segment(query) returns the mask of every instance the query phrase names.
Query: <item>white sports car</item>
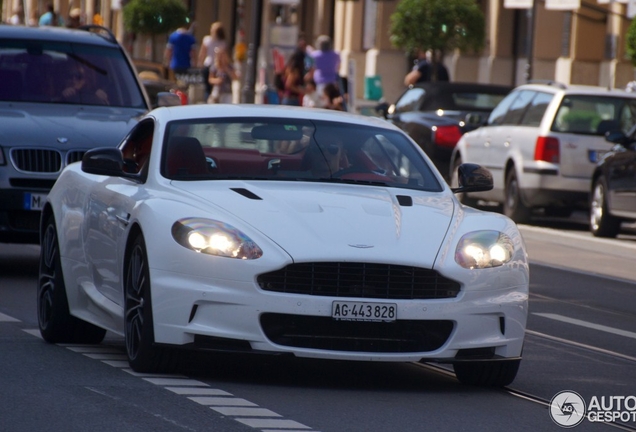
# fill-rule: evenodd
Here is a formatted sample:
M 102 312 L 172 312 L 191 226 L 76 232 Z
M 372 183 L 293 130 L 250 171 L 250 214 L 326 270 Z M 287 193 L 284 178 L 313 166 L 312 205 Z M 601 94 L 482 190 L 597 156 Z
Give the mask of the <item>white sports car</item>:
M 459 187 L 452 191 L 420 148 L 403 132 L 383 120 L 326 110 L 256 105 L 200 105 L 156 109 L 142 118 L 118 147 L 95 149 L 63 171 L 48 197 L 42 214 L 38 314 L 42 338 L 51 343 L 100 343 L 107 330 L 124 336 L 130 365 L 136 371 L 174 370 L 179 348 L 270 353 L 339 360 L 452 363 L 460 382 L 503 387 L 514 380 L 520 363 L 528 305 L 529 271 L 523 239 L 515 224 L 505 216 L 462 206 L 453 193 L 492 188 L 491 173 L 474 164 L 460 166 Z

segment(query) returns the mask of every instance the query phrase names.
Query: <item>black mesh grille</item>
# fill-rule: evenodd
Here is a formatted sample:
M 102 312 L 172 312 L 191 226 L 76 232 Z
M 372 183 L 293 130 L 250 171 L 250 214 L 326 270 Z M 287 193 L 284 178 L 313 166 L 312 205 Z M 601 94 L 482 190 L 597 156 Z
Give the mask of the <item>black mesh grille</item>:
M 66 160 L 66 164 L 68 165 L 75 162 L 81 161 L 85 152 L 86 151 L 82 151 L 78 150 L 76 151 L 69 151 L 67 154 Z
M 320 262 L 291 264 L 280 270 L 260 275 L 257 280 L 263 290 L 270 291 L 322 296 L 387 299 L 435 299 L 456 297 L 460 290 L 460 283 L 441 276 L 435 270 L 407 266 L 363 263 Z
M 59 152 L 55 150 L 39 149 L 12 149 L 11 154 L 12 160 L 14 165 L 18 170 L 27 172 L 50 173 L 55 173 L 60 171 L 62 162 L 61 156 Z
M 264 332 L 271 341 L 279 345 L 302 348 L 355 352 L 394 353 L 423 352 L 429 352 L 440 348 L 447 340 L 453 329 L 454 325 L 452 321 L 444 320 L 400 320 L 388 323 L 380 322 L 340 321 L 327 317 L 304 316 L 268 313 L 261 316 L 261 324 Z

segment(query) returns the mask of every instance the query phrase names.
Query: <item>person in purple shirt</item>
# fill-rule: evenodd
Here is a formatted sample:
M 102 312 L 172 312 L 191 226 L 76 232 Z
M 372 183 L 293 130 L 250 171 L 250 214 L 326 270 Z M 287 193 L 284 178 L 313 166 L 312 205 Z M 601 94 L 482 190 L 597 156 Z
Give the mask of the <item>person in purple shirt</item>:
M 192 34 L 188 30 L 187 25 L 184 25 L 169 36 L 168 43 L 164 55 L 164 63 L 169 65 L 169 68 L 176 74 L 182 74 L 186 73 L 193 63 L 196 53 L 195 48 L 196 40 Z
M 339 71 L 341 59 L 339 54 L 333 50 L 332 45 L 331 38 L 325 35 L 322 35 L 317 38 L 317 49 L 311 52 L 310 55 L 313 60 L 313 78 L 316 83 L 317 90 L 321 95 L 326 84 L 333 83 L 337 84 L 339 75 L 338 71 Z

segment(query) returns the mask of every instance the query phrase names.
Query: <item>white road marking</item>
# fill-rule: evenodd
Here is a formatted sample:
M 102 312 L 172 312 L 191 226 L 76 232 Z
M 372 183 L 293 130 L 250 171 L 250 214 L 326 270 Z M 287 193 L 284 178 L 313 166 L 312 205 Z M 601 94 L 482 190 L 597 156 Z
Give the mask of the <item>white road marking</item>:
M 108 354 L 96 353 L 97 354 L 89 353 L 84 353 L 83 355 L 92 359 L 99 360 L 117 360 L 122 361 L 127 360 L 127 359 L 126 355 L 119 353 L 112 354 Z
M 237 407 L 211 407 L 214 411 L 218 412 L 223 415 L 228 416 L 251 417 L 282 417 L 281 415 L 274 412 L 270 410 L 265 408 Z
M 180 395 L 203 396 L 201 395 L 210 396 L 233 396 L 232 394 L 222 390 L 218 389 L 207 388 L 195 387 L 164 387 L 168 390 Z
M 31 335 L 39 338 L 42 339 L 42 337 L 39 329 L 23 329 L 23 331 Z
M 110 366 L 117 368 L 125 368 L 129 367 L 129 363 L 127 360 L 123 361 L 115 360 L 103 360 L 102 363 L 104 363 Z
M 293 420 L 285 420 L 263 419 L 237 418 L 236 420 L 246 425 L 250 426 L 254 428 L 266 428 L 289 429 L 301 429 L 310 430 L 311 428 Z
M 209 387 L 209 385 L 200 381 L 191 379 L 166 378 L 142 378 L 146 381 L 156 385 L 165 386 L 192 386 Z
M 134 370 L 127 368 L 129 369 L 123 369 L 123 371 L 133 376 L 138 377 L 147 377 L 164 378 L 183 379 L 187 378 L 187 377 L 183 375 L 173 374 L 151 373 L 144 373 L 133 371 Z
M 67 346 L 67 350 L 68 349 L 74 352 L 83 353 L 92 353 L 113 354 L 121 354 L 121 350 L 114 348 L 110 347 L 96 346 Z
M 21 322 L 21 321 L 17 319 L 7 315 L 0 313 L 0 322 Z
M 187 398 L 201 405 L 212 406 L 257 406 L 256 404 L 249 401 L 245 399 L 232 397 L 189 397 Z
M 636 333 L 634 332 L 624 330 L 602 325 L 592 323 L 585 321 L 556 314 L 544 313 L 532 313 L 535 315 L 567 323 L 601 331 L 634 339 L 636 339 Z

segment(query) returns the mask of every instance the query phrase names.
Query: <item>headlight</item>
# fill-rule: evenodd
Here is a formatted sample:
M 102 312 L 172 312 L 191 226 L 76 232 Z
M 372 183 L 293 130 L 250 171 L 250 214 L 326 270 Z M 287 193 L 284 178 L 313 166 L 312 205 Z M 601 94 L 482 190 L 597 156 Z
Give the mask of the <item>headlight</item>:
M 262 251 L 256 243 L 243 233 L 232 226 L 218 221 L 200 218 L 187 218 L 176 221 L 172 227 L 172 236 L 180 245 L 197 252 L 226 257 L 241 259 L 259 259 L 262 255 Z
M 496 231 L 476 231 L 464 235 L 460 240 L 457 246 L 455 254 L 455 261 L 461 266 L 468 269 L 480 269 L 500 266 L 510 261 L 514 252 L 514 246 L 512 240 L 506 234 Z

